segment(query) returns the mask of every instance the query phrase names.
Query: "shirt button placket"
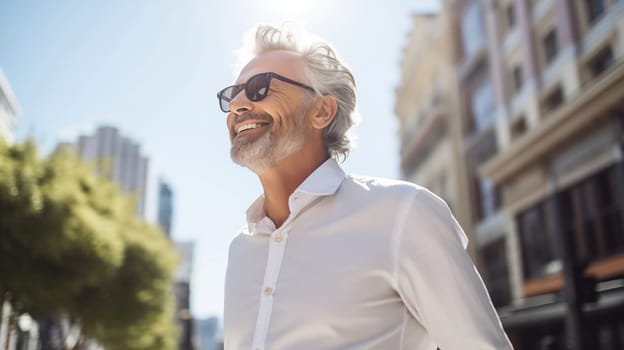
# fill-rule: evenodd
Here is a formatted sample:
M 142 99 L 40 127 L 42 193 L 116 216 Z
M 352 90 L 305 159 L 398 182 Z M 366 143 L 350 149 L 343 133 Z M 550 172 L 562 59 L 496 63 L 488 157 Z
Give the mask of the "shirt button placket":
M 286 240 L 288 235 L 288 230 L 285 226 L 282 230 L 278 230 L 271 235 L 269 249 L 269 259 L 265 273 L 265 278 L 261 296 L 260 311 L 254 335 L 254 350 L 264 350 L 268 330 L 271 318 L 275 289 L 278 282 L 278 278 L 281 267 L 284 254 Z

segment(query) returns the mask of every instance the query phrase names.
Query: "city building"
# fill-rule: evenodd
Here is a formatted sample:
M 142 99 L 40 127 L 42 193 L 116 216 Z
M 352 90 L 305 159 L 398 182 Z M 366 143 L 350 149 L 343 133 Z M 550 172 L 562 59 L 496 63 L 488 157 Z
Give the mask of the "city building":
M 450 43 L 449 16 L 443 11 L 438 14 L 421 14 L 413 16 L 413 27 L 409 35 L 401 63 L 401 82 L 396 91 L 395 112 L 399 120 L 399 126 L 402 178 L 426 187 L 445 200 L 470 238 L 472 224 L 468 199 L 467 184 L 464 174 L 464 161 L 460 145 L 460 135 L 458 94 L 452 50 Z M 468 250 L 473 253 L 472 239 Z
M 179 255 L 180 259 L 179 265 L 174 275 L 174 288 L 176 308 L 175 311 L 175 321 L 179 329 L 179 350 L 190 350 L 198 348 L 198 344 L 205 336 L 206 327 L 210 328 L 206 322 L 195 320 L 192 315 L 190 303 L 194 242 L 173 242 Z M 173 190 L 169 184 L 161 178 L 158 185 L 158 222 L 169 239 L 173 239 L 171 230 L 173 215 Z
M 11 144 L 14 140 L 14 129 L 17 116 L 19 114 L 20 108 L 16 97 L 1 68 L 0 71 L 0 137 Z
M 190 301 L 192 268 L 193 258 L 194 243 L 190 242 L 175 242 L 176 249 L 180 256 L 180 263 L 177 270 L 174 275 L 174 288 L 176 303 L 175 318 L 180 330 L 180 350 L 191 350 L 196 348 L 195 343 L 196 343 L 194 331 L 194 321 L 191 312 Z
M 220 320 L 218 317 L 211 317 L 209 318 L 196 320 L 196 331 L 198 342 L 198 350 L 221 350 L 223 347 L 222 332 Z
M 158 188 L 158 223 L 165 233 L 166 233 L 167 237 L 171 239 L 171 229 L 173 214 L 173 193 L 172 189 L 169 184 L 160 178 Z
M 146 188 L 148 165 L 148 159 L 141 154 L 140 145 L 131 140 L 130 138 L 122 136 L 117 128 L 106 126 L 98 127 L 94 135 L 80 135 L 77 146 L 80 157 L 87 162 L 94 164 L 99 174 L 103 175 L 119 184 L 120 188 L 124 193 L 131 194 L 136 197 L 136 214 L 140 217 L 145 217 L 145 206 Z
M 450 26 L 460 99 L 461 148 L 465 161 L 474 232 L 484 276 L 505 327 L 516 349 L 547 349 L 568 347 L 574 349 L 624 349 L 624 87 L 624 2 L 617 0 L 558 1 L 554 0 L 445 0 L 442 7 L 451 15 Z
M 26 313 L 12 319 L 13 307 L 8 301 L 4 300 L 4 295 L 0 295 L 0 349 L 6 349 L 11 350 L 16 349 L 23 344 L 29 344 L 34 347 L 38 345 L 38 336 L 39 328 L 37 323 L 32 321 L 31 317 Z M 20 109 L 17 99 L 7 79 L 1 68 L 0 71 L 0 139 L 10 144 L 15 141 L 14 128 Z

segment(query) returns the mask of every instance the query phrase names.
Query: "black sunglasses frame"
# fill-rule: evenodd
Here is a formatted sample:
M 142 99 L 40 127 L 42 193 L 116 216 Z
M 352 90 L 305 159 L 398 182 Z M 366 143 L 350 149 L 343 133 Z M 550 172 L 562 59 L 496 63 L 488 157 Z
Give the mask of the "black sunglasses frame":
M 230 113 L 229 104 L 234 97 L 244 90 L 246 96 L 250 101 L 257 102 L 263 100 L 268 95 L 270 84 L 272 79 L 276 79 L 311 91 L 311 92 L 315 92 L 314 88 L 308 85 L 296 81 L 273 72 L 265 72 L 253 76 L 247 80 L 247 82 L 240 84 L 228 86 L 217 93 L 217 97 L 219 101 L 219 105 L 221 110 L 226 113 Z M 258 91 L 248 91 L 248 82 L 260 77 L 264 77 L 265 85 L 263 86 L 266 90 L 263 94 L 259 94 Z M 229 97 L 223 96 L 226 92 L 237 89 L 239 89 Z

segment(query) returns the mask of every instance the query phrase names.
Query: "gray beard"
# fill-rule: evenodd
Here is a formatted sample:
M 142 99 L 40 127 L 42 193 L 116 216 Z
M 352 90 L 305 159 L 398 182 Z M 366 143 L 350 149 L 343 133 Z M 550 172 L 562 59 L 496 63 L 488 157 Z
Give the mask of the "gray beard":
M 296 120 L 292 130 L 289 134 L 278 137 L 274 135 L 271 129 L 267 130 L 263 135 L 256 139 L 252 140 L 241 139 L 241 140 L 236 139 L 232 141 L 231 152 L 231 157 L 234 162 L 240 165 L 248 168 L 259 175 L 276 165 L 280 161 L 302 149 L 305 143 L 305 130 L 303 125 L 304 111 L 301 111 L 293 116 Z

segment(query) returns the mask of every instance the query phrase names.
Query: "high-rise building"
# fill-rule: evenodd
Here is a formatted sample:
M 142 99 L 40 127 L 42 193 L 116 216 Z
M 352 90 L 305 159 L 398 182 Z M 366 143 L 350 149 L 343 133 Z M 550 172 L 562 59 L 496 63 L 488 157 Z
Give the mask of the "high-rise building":
M 158 223 L 162 228 L 165 232 L 167 236 L 171 239 L 171 231 L 173 212 L 173 192 L 169 184 L 162 179 L 161 178 L 159 182 L 158 197 Z
M 621 349 L 624 336 L 624 196 L 624 30 L 624 2 L 620 0 L 555 1 L 549 0 L 445 0 L 443 7 L 451 16 L 450 27 L 459 92 L 460 148 L 463 153 L 474 231 L 483 273 L 504 325 L 516 349 L 566 348 L 579 349 Z
M 10 320 L 14 315 L 13 306 L 0 295 L 0 348 L 14 349 L 18 342 L 30 341 L 32 344 L 37 345 L 36 340 L 38 329 L 36 322 L 29 322 L 27 329 L 19 329 L 11 324 Z M 19 108 L 17 100 L 8 81 L 3 72 L 0 68 L 0 139 L 11 144 L 14 140 L 14 127 Z M 30 319 L 30 315 L 24 314 L 17 319 L 21 320 Z M 33 323 L 32 327 L 30 327 L 30 323 Z
M 136 196 L 137 207 L 136 208 L 136 214 L 143 218 L 145 214 L 145 200 L 148 164 L 148 159 L 141 154 L 140 145 L 132 141 L 130 138 L 122 136 L 117 128 L 106 126 L 98 127 L 94 135 L 80 135 L 78 142 L 78 151 L 81 158 L 88 162 L 94 163 L 99 174 L 104 176 L 118 183 L 123 192 Z
M 14 140 L 14 129 L 16 118 L 19 112 L 19 107 L 16 96 L 14 94 L 1 68 L 0 71 L 0 137 L 11 144 Z
M 222 334 L 221 330 L 220 319 L 216 317 L 212 317 L 204 319 L 200 319 L 196 321 L 196 332 L 198 340 L 198 350 L 218 350 L 222 349 Z
M 175 242 L 176 249 L 180 255 L 181 260 L 177 270 L 174 276 L 174 285 L 176 300 L 176 312 L 175 316 L 180 330 L 180 339 L 179 350 L 190 350 L 195 349 L 194 321 L 191 312 L 190 301 L 192 269 L 194 243 L 190 242 Z
M 179 350 L 192 350 L 197 348 L 197 343 L 201 334 L 196 333 L 201 329 L 192 316 L 190 303 L 194 242 L 174 242 L 177 251 L 180 257 L 179 265 L 174 275 L 174 288 L 176 308 L 175 311 L 175 320 L 180 332 L 179 345 Z M 158 223 L 163 229 L 168 237 L 171 239 L 171 228 L 173 212 L 173 191 L 169 184 L 160 178 L 158 192 Z

